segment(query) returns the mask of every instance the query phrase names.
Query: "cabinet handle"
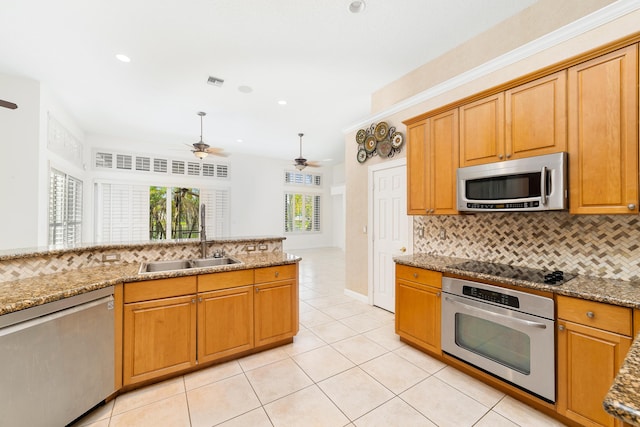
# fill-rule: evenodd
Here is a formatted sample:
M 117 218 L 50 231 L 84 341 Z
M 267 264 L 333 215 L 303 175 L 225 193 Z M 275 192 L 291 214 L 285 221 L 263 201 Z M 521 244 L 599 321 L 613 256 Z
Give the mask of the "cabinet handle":
M 558 327 L 559 331 L 564 331 L 565 328 L 564 325 L 559 325 Z
M 275 273 L 275 274 L 276 279 L 279 275 L 279 273 L 277 270 Z
M 628 209 L 630 210 L 634 210 L 636 209 L 636 205 L 632 203 L 630 204 L 628 204 Z
M 593 319 L 595 316 L 594 312 L 590 311 L 589 310 L 586 314 L 587 317 L 591 319 Z

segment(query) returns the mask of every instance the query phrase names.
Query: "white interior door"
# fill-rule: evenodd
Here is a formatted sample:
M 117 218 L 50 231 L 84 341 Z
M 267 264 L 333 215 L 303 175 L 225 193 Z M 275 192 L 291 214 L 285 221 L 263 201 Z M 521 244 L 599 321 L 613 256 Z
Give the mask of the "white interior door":
M 403 255 L 410 251 L 410 222 L 406 212 L 406 165 L 393 167 L 376 170 L 372 172 L 373 193 L 372 214 L 372 220 L 373 232 L 372 245 L 373 305 L 395 313 L 395 264 L 392 260 L 394 256 Z

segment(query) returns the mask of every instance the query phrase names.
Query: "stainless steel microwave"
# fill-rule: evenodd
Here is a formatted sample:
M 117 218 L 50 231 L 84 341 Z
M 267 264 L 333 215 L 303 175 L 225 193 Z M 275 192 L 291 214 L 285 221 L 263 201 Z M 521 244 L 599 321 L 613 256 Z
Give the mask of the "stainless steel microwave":
M 568 208 L 567 165 L 567 152 L 552 154 L 467 167 L 457 168 L 457 207 L 459 211 L 496 212 L 562 210 Z

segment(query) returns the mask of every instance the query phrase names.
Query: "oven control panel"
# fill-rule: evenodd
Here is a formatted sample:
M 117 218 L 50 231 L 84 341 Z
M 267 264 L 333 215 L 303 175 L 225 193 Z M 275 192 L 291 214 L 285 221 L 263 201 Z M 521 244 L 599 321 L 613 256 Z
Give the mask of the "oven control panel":
M 464 285 L 463 288 L 463 295 L 490 302 L 514 308 L 520 308 L 519 298 L 511 295 L 471 286 Z

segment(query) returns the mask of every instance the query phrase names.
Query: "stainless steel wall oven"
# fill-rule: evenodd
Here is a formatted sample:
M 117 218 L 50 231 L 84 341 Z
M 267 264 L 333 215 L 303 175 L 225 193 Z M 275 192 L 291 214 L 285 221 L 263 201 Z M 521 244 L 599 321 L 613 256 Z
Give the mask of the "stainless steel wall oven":
M 455 278 L 445 277 L 443 281 L 442 318 L 442 350 L 446 353 L 483 370 L 550 402 L 555 402 L 555 374 L 554 303 L 552 299 L 536 295 L 477 282 Z

